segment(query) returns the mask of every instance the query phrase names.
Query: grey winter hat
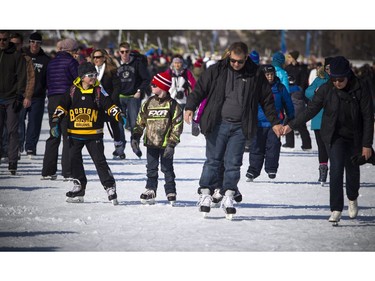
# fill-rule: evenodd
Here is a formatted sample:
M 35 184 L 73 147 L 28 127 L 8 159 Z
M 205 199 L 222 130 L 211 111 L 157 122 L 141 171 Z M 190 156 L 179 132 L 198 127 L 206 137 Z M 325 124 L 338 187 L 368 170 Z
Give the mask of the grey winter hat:
M 83 62 L 83 63 L 79 65 L 78 69 L 78 73 L 79 77 L 83 77 L 85 74 L 92 73 L 97 73 L 95 66 L 92 63 L 88 62 Z

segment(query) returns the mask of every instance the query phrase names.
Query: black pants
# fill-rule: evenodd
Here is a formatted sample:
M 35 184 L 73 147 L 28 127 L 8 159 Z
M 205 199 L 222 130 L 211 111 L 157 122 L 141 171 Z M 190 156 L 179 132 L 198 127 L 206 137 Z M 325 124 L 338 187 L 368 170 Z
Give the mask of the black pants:
M 2 155 L 1 149 L 3 148 L 3 132 L 6 127 L 8 139 L 7 155 L 9 159 L 9 163 L 18 163 L 19 139 L 19 135 L 18 131 L 19 123 L 19 112 L 15 112 L 13 108 L 13 104 L 14 100 L 9 100 L 0 104 L 0 139 L 1 137 L 0 144 L 0 159 Z
M 74 179 L 78 179 L 82 186 L 86 186 L 87 182 L 83 163 L 82 152 L 83 147 L 86 146 L 87 150 L 89 153 L 95 165 L 101 184 L 105 187 L 115 187 L 115 180 L 109 167 L 107 163 L 104 151 L 103 139 L 95 140 L 81 140 L 70 137 L 70 155 L 71 159 L 72 175 Z
M 59 124 L 61 133 L 59 137 L 56 138 L 50 134 L 49 138 L 46 140 L 46 144 L 43 162 L 42 176 L 47 176 L 56 174 L 57 170 L 58 156 L 59 148 L 61 140 L 61 134 L 63 138 L 63 145 L 61 162 L 62 170 L 62 177 L 71 177 L 71 168 L 69 154 L 69 143 L 67 134 L 68 116 L 64 117 Z M 59 105 L 62 95 L 55 95 L 48 97 L 48 105 L 49 123 L 51 128 L 52 122 L 52 116 L 57 106 Z
M 299 127 L 295 129 L 298 130 L 300 134 L 302 142 L 302 148 L 305 149 L 310 149 L 312 148 L 311 144 L 311 140 L 309 132 L 305 123 Z M 286 135 L 285 138 L 286 142 L 286 146 L 294 148 L 295 144 L 294 131 L 292 131 Z
M 327 149 L 325 145 L 322 140 L 320 133 L 320 130 L 314 130 L 314 132 L 318 149 L 318 155 L 319 163 L 328 163 L 328 154 Z
M 342 211 L 344 206 L 344 193 L 343 188 L 344 168 L 345 170 L 346 184 L 345 186 L 348 199 L 352 201 L 358 198 L 360 185 L 360 169 L 358 165 L 353 165 L 350 158 L 355 154 L 359 152 L 355 150 L 354 142 L 337 136 L 333 141 L 330 147 L 327 147 L 330 161 L 330 207 L 331 211 Z
M 158 186 L 158 170 L 159 160 L 160 158 L 161 170 L 164 174 L 165 178 L 165 183 L 164 187 L 166 196 L 169 193 L 176 193 L 175 175 L 174 170 L 173 163 L 173 159 L 167 159 L 163 157 L 164 149 L 147 147 L 147 166 L 146 164 L 147 172 L 147 179 L 146 188 L 151 189 L 156 191 Z

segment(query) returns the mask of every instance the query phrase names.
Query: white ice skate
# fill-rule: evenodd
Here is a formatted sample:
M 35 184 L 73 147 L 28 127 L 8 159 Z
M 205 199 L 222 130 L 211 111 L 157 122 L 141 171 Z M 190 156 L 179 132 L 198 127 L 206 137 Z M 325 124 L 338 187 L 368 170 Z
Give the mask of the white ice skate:
M 152 205 L 156 203 L 155 202 L 156 192 L 154 190 L 150 189 L 146 189 L 146 191 L 145 191 L 140 195 L 141 203 L 144 204 Z
M 224 195 L 221 205 L 221 206 L 223 209 L 224 210 L 226 219 L 231 220 L 233 219 L 233 215 L 236 214 L 236 210 L 233 205 L 233 200 L 234 202 L 233 196 L 234 198 L 235 191 L 231 190 L 227 190 L 225 193 L 225 197 Z

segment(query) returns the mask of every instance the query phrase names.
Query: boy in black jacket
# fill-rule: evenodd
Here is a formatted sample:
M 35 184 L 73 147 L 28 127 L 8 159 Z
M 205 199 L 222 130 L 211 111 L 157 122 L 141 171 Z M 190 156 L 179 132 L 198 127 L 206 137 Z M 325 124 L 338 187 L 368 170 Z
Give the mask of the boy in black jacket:
M 100 85 L 97 79 L 97 74 L 95 66 L 87 62 L 83 62 L 78 69 L 78 77 L 74 80 L 73 85 L 68 92 L 66 92 L 56 109 L 53 116 L 53 125 L 51 129 L 51 134 L 56 137 L 60 135 L 59 125 L 60 121 L 65 115 L 69 116 L 67 133 L 68 132 L 70 144 L 70 153 L 74 186 L 72 190 L 66 193 L 67 198 L 66 201 L 70 203 L 79 203 L 83 202 L 87 181 L 84 169 L 82 155 L 82 149 L 85 145 L 94 162 L 101 182 L 108 195 L 108 199 L 115 205 L 118 205 L 115 180 L 108 165 L 104 154 L 103 135 L 104 115 L 105 113 L 119 122 L 124 125 L 126 121 L 124 115 L 121 111 L 113 102 L 109 96 Z

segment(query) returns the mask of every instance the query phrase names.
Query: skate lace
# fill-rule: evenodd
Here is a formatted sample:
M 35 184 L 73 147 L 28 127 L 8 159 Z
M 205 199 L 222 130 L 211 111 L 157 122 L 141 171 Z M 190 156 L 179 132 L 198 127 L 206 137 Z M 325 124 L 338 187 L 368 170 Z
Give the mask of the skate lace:
M 233 197 L 231 196 L 224 196 L 222 202 L 222 207 L 225 208 L 233 208 Z
M 220 189 L 215 189 L 214 193 L 212 197 L 218 199 L 222 198 L 222 195 L 220 193 Z
M 155 197 L 155 193 L 154 190 L 148 189 L 142 193 L 145 195 L 150 196 L 154 198 Z
M 199 200 L 197 204 L 197 206 L 210 206 L 212 201 L 212 199 L 211 195 L 205 194 L 201 194 Z
M 75 179 L 74 181 L 73 179 L 73 190 L 72 188 L 71 192 L 75 193 L 80 191 L 81 189 L 81 185 L 79 181 Z

